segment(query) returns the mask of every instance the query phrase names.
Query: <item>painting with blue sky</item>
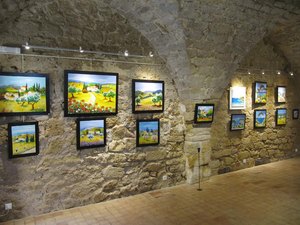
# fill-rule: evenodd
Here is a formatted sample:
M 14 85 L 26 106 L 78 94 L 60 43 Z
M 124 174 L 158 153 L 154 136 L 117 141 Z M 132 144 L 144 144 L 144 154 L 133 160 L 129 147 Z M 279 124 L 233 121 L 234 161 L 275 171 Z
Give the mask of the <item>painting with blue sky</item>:
M 229 106 L 230 110 L 236 110 L 245 109 L 246 107 L 246 87 L 230 87 L 230 89 Z
M 152 120 L 137 120 L 137 146 L 157 145 L 159 144 L 159 138 L 160 132 L 159 121 L 158 119 L 154 119 Z
M 254 127 L 257 128 L 262 128 L 266 127 L 266 118 L 267 114 L 266 110 L 255 110 L 254 113 Z
M 241 130 L 245 129 L 245 125 L 246 115 L 244 114 L 232 114 L 231 117 L 231 125 L 230 127 L 232 131 L 237 130 Z

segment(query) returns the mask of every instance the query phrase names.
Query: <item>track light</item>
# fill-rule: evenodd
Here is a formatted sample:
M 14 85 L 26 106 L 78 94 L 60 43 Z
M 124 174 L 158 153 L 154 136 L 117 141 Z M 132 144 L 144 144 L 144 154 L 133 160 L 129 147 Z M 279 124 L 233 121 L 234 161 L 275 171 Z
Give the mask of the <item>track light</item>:
M 127 57 L 129 56 L 129 54 L 128 50 L 125 50 L 124 52 L 124 56 Z
M 294 76 L 294 73 L 292 72 L 290 72 L 290 76 Z
M 266 72 L 262 71 L 262 75 L 266 74 L 264 73 Z
M 280 75 L 282 73 L 279 71 L 277 71 L 277 74 Z
M 151 59 L 154 55 L 152 51 L 149 52 L 149 57 L 151 57 Z
M 251 73 L 249 70 L 248 72 L 249 76 Z
M 26 50 L 29 50 L 30 48 L 29 44 L 27 43 L 29 42 L 26 42 L 25 46 L 24 46 Z
M 79 50 L 79 52 L 81 53 L 85 52 L 84 51 L 80 45 Z

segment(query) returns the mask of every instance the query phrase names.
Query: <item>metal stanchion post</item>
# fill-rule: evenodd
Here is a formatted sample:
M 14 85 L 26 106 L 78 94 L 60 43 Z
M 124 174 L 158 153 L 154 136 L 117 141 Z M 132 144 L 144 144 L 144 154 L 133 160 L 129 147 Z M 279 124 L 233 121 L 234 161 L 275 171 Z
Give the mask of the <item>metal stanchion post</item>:
M 200 181 L 201 177 L 200 170 L 200 146 L 198 149 L 198 165 L 199 169 L 198 176 L 198 185 L 199 185 L 197 190 L 199 191 L 203 191 L 202 190 L 200 187 Z

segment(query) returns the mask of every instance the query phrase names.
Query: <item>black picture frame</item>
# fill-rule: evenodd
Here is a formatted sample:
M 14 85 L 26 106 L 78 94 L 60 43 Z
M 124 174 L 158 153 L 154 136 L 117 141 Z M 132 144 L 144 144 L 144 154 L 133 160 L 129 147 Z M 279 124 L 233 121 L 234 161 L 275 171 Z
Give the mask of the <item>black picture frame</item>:
M 0 116 L 15 116 L 38 115 L 45 115 L 49 114 L 50 110 L 49 78 L 48 74 L 36 73 L 28 73 L 0 72 Z
M 203 123 L 212 123 L 214 118 L 214 104 L 208 104 L 203 103 L 199 104 L 195 104 L 194 119 L 194 123 L 198 124 Z M 210 111 L 212 108 L 212 113 L 210 113 Z M 201 114 L 203 115 L 201 118 Z M 201 113 L 202 112 L 204 113 Z
M 137 147 L 150 146 L 159 145 L 160 141 L 160 123 L 159 119 L 145 119 L 141 120 L 137 120 L 136 123 L 136 145 Z M 145 141 L 145 143 L 142 142 Z M 148 122 L 148 127 L 147 125 Z M 145 137 L 146 135 L 146 139 Z
M 164 89 L 164 81 L 154 80 L 145 80 L 133 79 L 132 82 L 132 112 L 135 113 L 159 113 L 164 111 L 164 94 L 165 96 Z M 145 86 L 145 93 L 149 94 L 146 96 L 141 99 L 140 95 L 144 95 L 142 90 L 138 90 L 144 88 Z M 149 98 L 151 97 L 153 98 L 150 102 Z M 151 105 L 146 105 L 149 101 Z M 156 88 L 162 88 L 160 89 L 154 89 Z M 141 101 L 144 101 L 144 105 L 142 104 L 143 102 Z M 139 99 L 139 102 L 136 101 Z M 152 83 L 152 88 L 151 86 Z
M 264 128 L 265 128 L 267 123 L 267 110 L 265 109 L 256 109 L 258 110 L 254 110 L 254 128 L 259 128 L 257 129 Z M 264 120 L 261 119 L 263 118 Z M 265 117 L 262 117 L 263 116 Z
M 292 114 L 292 118 L 295 120 L 299 119 L 299 109 L 293 109 Z
M 39 129 L 38 122 L 16 122 L 14 123 L 8 123 L 8 143 L 9 157 L 10 159 L 37 155 L 39 154 Z M 27 150 L 23 153 L 21 152 L 25 150 Z
M 254 104 L 266 104 L 267 102 L 267 91 L 268 85 L 267 87 L 267 82 L 255 81 L 253 84 L 253 94 Z
M 246 114 L 231 114 L 230 129 L 232 131 L 237 131 L 244 130 L 245 128 Z M 236 120 L 238 119 L 242 120 L 242 124 L 238 126 Z M 240 124 L 240 120 L 239 123 Z M 242 127 L 239 127 L 240 126 Z
M 287 123 L 287 109 L 285 108 L 277 108 L 276 110 L 276 114 L 275 118 L 276 126 L 285 126 Z
M 77 118 L 76 123 L 76 138 L 77 150 L 92 148 L 102 147 L 106 146 L 106 118 Z M 91 141 L 91 143 L 88 143 L 83 140 Z M 93 139 L 96 139 L 96 143 L 95 140 L 93 143 Z
M 118 111 L 118 73 L 105 72 L 87 71 L 65 70 L 64 73 L 64 116 L 67 117 L 96 116 L 116 115 Z M 74 85 L 70 85 L 70 83 L 75 83 Z M 88 100 L 86 101 L 87 96 Z
M 276 86 L 276 103 L 280 104 L 281 103 L 286 103 L 286 90 L 287 92 L 286 86 Z

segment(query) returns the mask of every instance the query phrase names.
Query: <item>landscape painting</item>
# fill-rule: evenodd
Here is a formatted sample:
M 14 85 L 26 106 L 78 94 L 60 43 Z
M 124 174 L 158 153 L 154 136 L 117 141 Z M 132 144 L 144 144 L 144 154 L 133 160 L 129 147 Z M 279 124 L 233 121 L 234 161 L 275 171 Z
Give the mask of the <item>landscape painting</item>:
M 133 80 L 132 83 L 132 109 L 133 113 L 152 112 L 163 112 L 164 108 L 164 81 L 141 80 L 140 80 Z
M 238 130 L 242 130 L 245 129 L 245 125 L 246 115 L 244 114 L 232 114 L 231 117 L 230 130 L 234 131 Z
M 213 122 L 214 110 L 214 104 L 197 104 L 195 105 L 195 109 L 194 122 L 197 123 L 209 123 Z
M 286 101 L 286 87 L 284 86 L 277 86 L 277 103 L 285 103 Z
M 255 110 L 254 113 L 254 127 L 257 128 L 265 128 L 266 126 L 266 117 L 267 115 L 266 110 Z
M 281 125 L 286 125 L 287 121 L 287 109 L 285 108 L 279 108 L 281 109 L 276 109 L 276 125 L 280 126 Z
M 265 82 L 255 82 L 254 85 L 254 103 L 259 104 L 266 104 L 267 100 L 267 83 Z
M 27 115 L 30 114 L 49 114 L 49 101 L 48 80 L 48 76 L 45 74 L 7 73 L 0 73 L 0 115 L 5 116 Z
M 299 109 L 293 109 L 293 114 L 292 118 L 294 119 L 298 119 L 299 117 Z
M 229 102 L 229 109 L 232 110 L 237 110 L 246 109 L 246 87 L 230 87 Z
M 8 125 L 8 129 L 9 153 L 9 157 L 12 158 L 23 157 L 28 156 L 35 155 L 39 154 L 38 122 L 26 122 L 22 123 L 9 123 Z
M 92 148 L 104 146 L 106 145 L 106 126 L 105 119 L 103 118 L 94 118 L 92 119 L 77 119 L 77 149 Z
M 157 145 L 159 144 L 160 136 L 160 126 L 159 119 L 153 119 L 151 120 L 137 120 L 137 135 L 136 142 L 137 146 L 142 146 Z
M 118 74 L 114 73 L 91 72 L 81 71 L 65 71 L 65 116 L 79 116 L 115 114 L 117 113 L 118 95 Z

